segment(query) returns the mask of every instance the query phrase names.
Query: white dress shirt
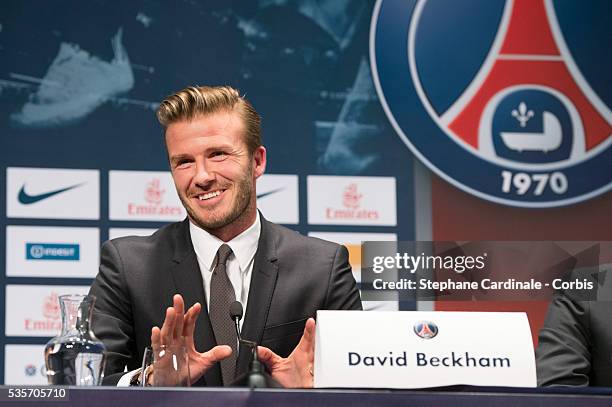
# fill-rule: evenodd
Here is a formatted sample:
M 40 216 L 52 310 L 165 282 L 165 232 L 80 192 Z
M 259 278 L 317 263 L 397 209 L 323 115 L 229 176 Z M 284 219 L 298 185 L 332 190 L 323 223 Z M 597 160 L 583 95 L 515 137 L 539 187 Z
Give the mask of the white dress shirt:
M 257 250 L 261 227 L 259 213 L 254 223 L 246 230 L 228 242 L 223 241 L 190 222 L 190 235 L 199 266 L 203 279 L 207 310 L 210 303 L 210 285 L 213 271 L 216 265 L 216 255 L 220 246 L 225 243 L 231 247 L 232 251 L 226 264 L 226 271 L 234 290 L 236 300 L 241 301 L 245 315 L 255 255 Z M 187 308 L 193 304 L 186 304 Z
M 255 255 L 257 250 L 261 229 L 261 221 L 258 213 L 255 221 L 250 227 L 230 241 L 225 242 L 205 231 L 190 221 L 189 225 L 192 244 L 196 255 L 199 268 L 203 278 L 207 310 L 210 303 L 210 285 L 213 271 L 216 265 L 216 255 L 219 248 L 223 243 L 228 244 L 232 250 L 226 264 L 226 271 L 234 289 L 236 300 L 240 301 L 243 307 L 243 314 L 245 316 Z M 140 374 L 140 368 L 123 375 L 116 386 L 121 387 L 129 386 L 131 378 L 136 374 Z M 194 304 L 184 304 L 187 309 Z M 239 323 L 242 328 L 243 318 Z

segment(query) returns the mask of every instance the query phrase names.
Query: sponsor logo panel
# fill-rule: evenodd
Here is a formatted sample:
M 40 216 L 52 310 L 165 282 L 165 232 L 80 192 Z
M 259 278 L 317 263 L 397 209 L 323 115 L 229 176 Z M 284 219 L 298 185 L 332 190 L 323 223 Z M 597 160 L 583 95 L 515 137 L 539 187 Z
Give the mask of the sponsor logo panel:
M 356 278 L 360 277 L 361 267 L 361 243 L 365 241 L 397 241 L 397 235 L 393 233 L 362 233 L 328 232 L 309 232 L 308 235 L 314 237 L 333 242 L 344 245 L 349 250 L 349 260 Z
M 396 180 L 392 177 L 357 177 L 335 176 L 308 176 L 307 182 L 308 188 L 308 224 L 384 226 L 396 226 L 397 222 L 396 209 Z
M 159 221 L 180 221 L 186 217 L 186 213 L 176 192 L 170 172 L 152 171 L 109 171 L 109 219 L 114 220 Z
M 37 285 L 6 285 L 6 289 L 5 322 L 6 320 L 5 332 L 6 336 L 19 336 L 52 337 L 57 335 L 61 330 L 61 315 L 58 297 L 64 294 L 87 294 L 90 286 L 59 286 Z
M 68 219 L 99 219 L 99 170 L 94 170 L 7 167 L 7 218 Z
M 80 245 L 76 244 L 66 244 L 44 243 L 26 243 L 26 260 L 57 260 L 78 261 L 80 258 Z
M 393 233 L 347 233 L 325 232 L 311 232 L 307 235 L 344 245 L 348 249 L 349 255 L 349 262 L 351 265 L 354 277 L 358 283 L 361 281 L 361 243 L 365 241 L 397 241 L 397 235 Z M 362 301 L 364 310 L 397 310 L 398 306 L 396 301 Z
M 6 276 L 36 277 L 54 277 L 93 278 L 97 274 L 99 262 L 99 229 L 95 228 L 67 227 L 17 226 L 6 226 Z
M 257 205 L 259 209 L 267 219 L 273 222 L 283 224 L 299 224 L 299 206 L 298 175 L 287 175 L 265 174 L 257 180 Z
M 150 228 L 109 228 L 109 240 L 121 237 L 132 236 L 149 236 L 156 232 L 158 229 Z
M 47 385 L 44 357 L 44 345 L 16 345 L 10 344 L 5 346 L 4 353 L 4 385 Z

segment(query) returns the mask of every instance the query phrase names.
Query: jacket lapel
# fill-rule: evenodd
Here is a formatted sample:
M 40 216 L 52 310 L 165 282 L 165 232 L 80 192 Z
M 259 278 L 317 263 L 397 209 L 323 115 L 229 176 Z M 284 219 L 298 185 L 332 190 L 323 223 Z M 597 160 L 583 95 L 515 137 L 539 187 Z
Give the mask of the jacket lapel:
M 277 279 L 278 269 L 276 251 L 276 247 L 271 232 L 269 223 L 261 215 L 261 233 L 255 258 L 252 273 L 245 318 L 242 328 L 242 335 L 243 339 L 253 341 L 259 344 L 262 338 L 271 304 L 273 294 Z M 251 353 L 248 348 L 241 346 L 237 365 L 236 374 L 239 375 L 246 372 L 251 358 Z
M 176 286 L 177 292 L 182 295 L 187 309 L 198 301 L 202 306 L 202 310 L 196 323 L 194 337 L 196 349 L 200 352 L 209 350 L 216 345 L 216 343 L 207 309 L 202 277 L 190 237 L 188 220 L 184 220 L 177 231 L 175 242 L 172 275 Z M 218 364 L 215 364 L 204 376 L 205 383 L 210 386 L 221 386 L 221 372 Z M 204 384 L 201 379 L 195 385 Z

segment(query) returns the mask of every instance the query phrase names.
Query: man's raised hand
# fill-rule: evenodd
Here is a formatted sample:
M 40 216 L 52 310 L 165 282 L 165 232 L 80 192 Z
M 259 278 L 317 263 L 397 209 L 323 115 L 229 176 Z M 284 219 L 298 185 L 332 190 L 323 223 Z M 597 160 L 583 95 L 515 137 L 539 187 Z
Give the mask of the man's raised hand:
M 183 299 L 181 295 L 177 294 L 173 296 L 173 306 L 167 308 L 164 322 L 161 329 L 157 326 L 152 328 L 151 335 L 151 345 L 154 351 L 162 345 L 184 345 L 188 356 L 190 373 L 192 383 L 200 379 L 208 369 L 210 369 L 217 362 L 230 356 L 232 352 L 231 347 L 226 345 L 215 346 L 207 352 L 201 353 L 195 349 L 194 334 L 196 321 L 201 311 L 201 304 L 197 303 L 184 312 L 185 307 Z

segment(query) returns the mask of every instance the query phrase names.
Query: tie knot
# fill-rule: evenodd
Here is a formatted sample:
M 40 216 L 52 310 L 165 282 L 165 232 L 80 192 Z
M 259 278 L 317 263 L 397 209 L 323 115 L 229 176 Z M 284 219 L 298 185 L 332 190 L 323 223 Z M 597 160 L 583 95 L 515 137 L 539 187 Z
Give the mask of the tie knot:
M 222 264 L 226 265 L 227 260 L 230 255 L 232 252 L 232 250 L 229 245 L 225 244 L 222 244 L 219 248 L 217 254 L 218 259 L 217 264 L 218 265 Z

